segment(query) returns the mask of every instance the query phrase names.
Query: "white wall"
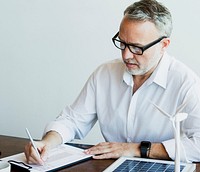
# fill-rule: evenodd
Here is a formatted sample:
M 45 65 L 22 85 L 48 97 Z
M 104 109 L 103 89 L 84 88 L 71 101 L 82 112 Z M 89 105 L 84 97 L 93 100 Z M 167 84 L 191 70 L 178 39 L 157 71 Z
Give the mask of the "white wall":
M 53 120 L 67 104 L 73 102 L 91 73 L 98 65 L 108 60 L 120 57 L 120 52 L 113 45 L 111 41 L 112 36 L 117 32 L 125 7 L 134 1 L 125 0 L 121 1 L 111 0 L 101 1 L 103 0 L 38 0 L 0 0 L 0 134 L 21 137 L 26 137 L 25 127 L 28 127 L 34 138 L 41 138 L 44 127 L 47 122 Z M 199 8 L 200 2 L 196 0 L 189 0 L 166 1 L 160 1 L 168 6 L 172 13 L 174 21 L 174 29 L 172 37 L 172 41 L 169 52 L 187 64 L 200 75 L 200 58 L 198 53 L 200 36 L 200 12 Z M 94 130 L 89 134 L 83 142 L 88 143 L 96 143 L 103 140 L 98 129 L 98 125 L 96 125 Z

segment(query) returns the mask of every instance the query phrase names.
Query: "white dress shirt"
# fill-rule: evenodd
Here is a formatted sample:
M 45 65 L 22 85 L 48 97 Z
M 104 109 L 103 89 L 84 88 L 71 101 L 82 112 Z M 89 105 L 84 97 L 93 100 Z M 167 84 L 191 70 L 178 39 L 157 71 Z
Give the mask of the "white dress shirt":
M 119 59 L 111 61 L 100 66 L 95 71 L 90 77 L 75 102 L 71 105 L 65 108 L 56 120 L 47 125 L 45 132 L 52 130 L 57 131 L 62 136 L 63 142 L 67 142 L 77 138 L 84 138 L 96 122 L 98 120 L 102 134 L 107 142 L 139 142 L 143 141 L 162 142 L 171 159 L 175 159 L 175 142 L 172 124 L 170 120 L 159 112 L 150 102 L 151 101 L 168 113 L 174 115 L 179 107 L 186 102 L 188 103 L 182 112 L 188 113 L 188 118 L 183 122 L 181 122 L 181 161 L 185 162 L 200 161 L 200 79 L 192 71 L 179 61 L 165 53 L 157 68 L 139 89 L 133 95 L 133 88 L 134 84 L 132 76 L 127 72 L 123 61 Z

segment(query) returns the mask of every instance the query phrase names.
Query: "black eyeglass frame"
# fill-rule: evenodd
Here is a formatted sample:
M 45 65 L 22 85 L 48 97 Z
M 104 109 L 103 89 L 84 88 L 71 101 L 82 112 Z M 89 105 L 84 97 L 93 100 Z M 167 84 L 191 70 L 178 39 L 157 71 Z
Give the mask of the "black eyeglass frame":
M 144 52 L 146 50 L 156 44 L 160 42 L 162 39 L 167 38 L 167 36 L 163 36 L 146 45 L 144 46 L 143 47 L 132 44 L 128 44 L 123 41 L 116 39 L 119 34 L 119 33 L 118 31 L 112 39 L 113 42 L 116 47 L 121 50 L 125 50 L 127 46 L 130 51 L 131 52 L 134 54 L 138 55 L 142 55 Z M 141 53 L 137 53 L 133 52 L 132 51 L 130 47 L 128 46 L 133 46 L 140 49 L 141 51 Z M 116 45 L 115 41 L 120 42 L 118 43 L 122 43 L 124 44 L 124 48 L 122 48 Z

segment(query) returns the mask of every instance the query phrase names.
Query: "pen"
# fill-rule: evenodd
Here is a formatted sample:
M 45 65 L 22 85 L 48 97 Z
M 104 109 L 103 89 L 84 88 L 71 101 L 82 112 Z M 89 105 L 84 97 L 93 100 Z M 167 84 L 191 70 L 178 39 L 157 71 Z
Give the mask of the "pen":
M 31 142 L 33 147 L 35 150 L 38 157 L 39 159 L 40 157 L 40 155 L 36 146 L 33 139 L 32 140 L 32 136 L 31 136 L 29 131 L 26 127 L 26 132 Z

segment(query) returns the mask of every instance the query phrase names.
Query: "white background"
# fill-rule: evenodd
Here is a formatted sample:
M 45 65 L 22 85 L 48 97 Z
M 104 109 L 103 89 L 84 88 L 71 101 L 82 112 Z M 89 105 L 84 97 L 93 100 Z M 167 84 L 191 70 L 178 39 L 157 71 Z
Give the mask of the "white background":
M 21 137 L 27 137 L 25 131 L 25 127 L 28 127 L 34 138 L 40 139 L 45 125 L 56 117 L 67 104 L 71 104 L 79 93 L 89 76 L 97 66 L 106 61 L 116 58 L 120 58 L 120 51 L 113 46 L 111 39 L 118 30 L 120 22 L 123 16 L 124 9 L 134 1 L 123 0 L 119 1 L 113 0 L 52 0 L 0 0 L 0 135 L 7 135 Z M 196 0 L 161 0 L 170 9 L 173 16 L 174 29 L 171 39 L 171 43 L 168 52 L 184 62 L 200 75 L 200 55 L 199 57 L 200 42 L 200 1 Z M 103 140 L 99 131 L 98 124 L 92 131 L 82 142 L 93 144 Z

